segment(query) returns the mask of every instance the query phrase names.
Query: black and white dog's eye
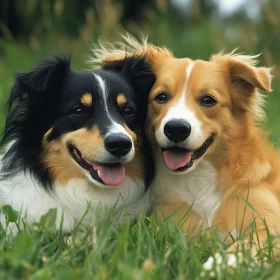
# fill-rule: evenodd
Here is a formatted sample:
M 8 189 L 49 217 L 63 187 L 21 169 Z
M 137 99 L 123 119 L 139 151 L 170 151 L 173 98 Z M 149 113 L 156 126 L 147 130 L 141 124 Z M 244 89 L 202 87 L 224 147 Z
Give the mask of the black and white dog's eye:
M 129 106 L 127 106 L 123 109 L 123 113 L 125 116 L 132 117 L 135 113 L 135 112 L 133 108 Z
M 217 101 L 210 95 L 206 95 L 202 97 L 202 99 L 201 97 L 199 101 L 201 106 L 207 107 L 211 107 L 217 104 Z
M 77 106 L 75 107 L 71 110 L 71 114 L 75 116 L 81 116 L 87 113 L 85 111 L 81 106 Z
M 168 100 L 168 95 L 165 93 L 160 93 L 155 97 L 155 101 L 159 103 L 166 103 Z

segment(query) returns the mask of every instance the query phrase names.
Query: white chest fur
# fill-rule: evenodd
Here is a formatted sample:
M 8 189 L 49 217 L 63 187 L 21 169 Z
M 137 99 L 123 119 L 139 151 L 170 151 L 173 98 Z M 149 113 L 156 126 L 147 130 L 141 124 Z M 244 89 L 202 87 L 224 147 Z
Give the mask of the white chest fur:
M 115 188 L 108 188 L 104 189 L 94 186 L 84 179 L 77 179 L 69 181 L 67 185 L 62 185 L 55 183 L 53 192 L 47 193 L 39 186 L 37 181 L 30 176 L 29 172 L 24 173 L 20 173 L 6 180 L 0 181 L 0 203 L 11 205 L 14 210 L 18 211 L 27 216 L 28 222 L 39 221 L 41 216 L 53 208 L 57 209 L 57 214 L 56 227 L 59 228 L 62 215 L 64 220 L 63 227 L 64 231 L 72 231 L 75 223 L 80 221 L 86 212 L 87 214 L 82 221 L 86 224 L 92 224 L 98 220 L 104 218 L 105 214 L 113 209 L 117 212 L 115 222 L 118 223 L 125 219 L 133 219 L 142 211 L 149 207 L 149 192 L 144 193 L 145 189 L 145 185 L 143 181 L 135 181 L 127 177 L 121 185 Z
M 155 200 L 169 202 L 180 201 L 185 202 L 190 205 L 192 205 L 192 209 L 201 215 L 203 225 L 207 227 L 211 226 L 214 217 L 220 205 L 222 198 L 222 193 L 216 189 L 217 181 L 217 172 L 211 163 L 204 160 L 199 163 L 194 170 L 186 174 L 175 174 L 170 172 L 164 165 L 161 154 L 156 159 L 156 176 L 152 186 L 152 193 Z

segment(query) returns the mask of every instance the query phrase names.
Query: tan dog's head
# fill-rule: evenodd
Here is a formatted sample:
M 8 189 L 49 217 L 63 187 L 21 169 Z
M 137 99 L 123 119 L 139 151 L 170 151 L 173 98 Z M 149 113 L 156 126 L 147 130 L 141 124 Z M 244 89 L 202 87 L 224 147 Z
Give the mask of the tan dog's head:
M 164 48 L 159 48 L 149 44 L 144 40 L 141 45 L 131 37 L 125 37 L 126 43 L 122 49 L 112 50 L 104 49 L 98 58 L 101 63 L 107 63 L 113 60 L 121 60 L 132 54 L 140 54 L 144 53 L 156 76 L 156 81 L 149 95 L 148 112 L 146 127 L 150 140 L 161 150 L 166 167 L 173 172 L 186 172 L 193 169 L 203 157 L 212 155 L 225 143 L 239 137 L 246 137 L 247 127 L 251 126 L 264 117 L 264 113 L 262 109 L 263 99 L 257 88 L 267 91 L 271 91 L 271 76 L 269 68 L 256 67 L 256 56 L 239 55 L 234 53 L 213 55 L 209 61 L 197 60 L 192 60 L 188 58 L 179 59 L 174 57 L 171 52 Z

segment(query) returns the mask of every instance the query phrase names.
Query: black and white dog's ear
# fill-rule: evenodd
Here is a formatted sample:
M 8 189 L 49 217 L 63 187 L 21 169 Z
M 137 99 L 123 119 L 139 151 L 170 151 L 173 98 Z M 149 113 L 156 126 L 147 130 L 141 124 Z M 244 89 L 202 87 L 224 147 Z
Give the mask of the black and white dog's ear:
M 144 94 L 148 94 L 152 87 L 155 82 L 156 78 L 149 64 L 146 60 L 144 55 L 142 56 L 138 56 L 126 57 L 125 59 L 121 60 L 110 61 L 103 64 L 102 68 L 106 70 L 111 70 L 122 73 L 126 77 L 128 78 L 134 88 L 136 92 L 140 91 Z
M 140 91 L 142 95 L 143 94 L 148 96 L 150 91 L 156 80 L 156 77 L 152 70 L 152 69 L 149 64 L 146 60 L 145 57 L 141 57 L 137 58 L 135 57 L 125 58 L 123 65 L 123 72 L 127 74 L 130 78 L 133 85 L 136 91 Z
M 29 72 L 19 73 L 16 74 L 16 86 L 22 91 L 26 93 L 39 92 L 45 92 L 52 88 L 54 88 L 59 85 L 64 78 L 65 75 L 70 68 L 70 57 L 57 57 L 55 56 L 44 60 L 35 68 Z
M 46 128 L 41 117 L 45 114 L 51 115 L 54 109 L 50 104 L 59 97 L 57 93 L 63 84 L 63 81 L 70 68 L 70 58 L 52 57 L 42 61 L 36 68 L 28 72 L 16 74 L 16 81 L 11 91 L 10 96 L 6 104 L 6 124 L 2 136 L 2 140 L 0 144 L 15 138 L 21 133 L 25 131 L 26 127 L 34 127 L 34 123 L 39 122 L 37 130 L 42 130 Z
M 146 61 L 145 56 L 136 57 L 132 56 L 133 57 L 127 57 L 122 60 L 117 60 L 104 63 L 102 66 L 103 69 L 115 71 L 121 73 L 128 81 L 132 86 L 135 92 L 136 96 L 137 106 L 140 110 L 139 115 L 139 119 L 141 123 L 144 123 L 147 115 L 148 99 L 149 94 L 156 80 L 156 77 L 152 70 L 152 69 L 148 62 Z

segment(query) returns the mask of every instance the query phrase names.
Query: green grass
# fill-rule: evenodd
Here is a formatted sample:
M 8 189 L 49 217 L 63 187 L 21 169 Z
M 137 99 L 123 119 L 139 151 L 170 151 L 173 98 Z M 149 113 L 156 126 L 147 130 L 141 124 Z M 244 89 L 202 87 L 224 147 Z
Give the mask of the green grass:
M 64 237 L 60 234 L 53 234 L 45 226 L 43 222 L 29 227 L 15 236 L 6 236 L 6 230 L 0 227 L 0 279 L 123 279 L 201 279 L 202 264 L 217 252 L 224 256 L 226 246 L 217 238 L 215 234 L 203 233 L 196 239 L 186 237 L 179 228 L 173 227 L 167 220 L 157 225 L 154 217 L 146 218 L 141 216 L 135 224 L 126 224 L 119 228 L 112 226 L 109 219 L 97 226 L 78 230 L 73 236 L 73 242 L 70 246 L 64 243 Z M 59 47 L 51 42 L 41 46 L 40 51 L 32 52 L 24 45 L 12 42 L 0 42 L 5 55 L 1 56 L 0 63 L 0 106 L 3 107 L 14 81 L 13 76 L 15 71 L 22 71 L 32 68 L 42 57 L 58 52 L 65 47 Z M 214 279 L 279 279 L 280 265 L 273 255 L 270 242 L 267 247 L 258 251 L 260 261 L 249 265 L 252 261 L 248 251 L 244 251 L 247 261 L 239 265 L 237 269 L 232 269 L 225 265 L 220 272 L 214 269 Z M 273 84 L 274 92 L 267 97 L 268 107 L 267 106 L 268 121 L 264 125 L 271 132 L 271 138 L 277 145 L 280 141 L 280 128 L 278 120 L 280 97 L 280 82 L 276 80 Z M 85 67 L 84 62 L 87 52 L 87 45 L 73 45 L 67 49 L 73 51 L 73 67 L 80 70 Z M 0 109 L 0 126 L 2 129 L 4 122 L 4 111 Z
M 205 232 L 195 239 L 186 237 L 178 227 L 171 226 L 168 220 L 158 224 L 153 216 L 149 218 L 141 216 L 135 224 L 125 224 L 120 228 L 115 228 L 108 217 L 102 224 L 85 229 L 79 228 L 72 237 L 72 244 L 66 244 L 64 235 L 51 233 L 46 226 L 47 217 L 13 237 L 6 236 L 5 229 L 0 228 L 0 279 L 94 279 L 161 279 L 201 279 L 202 265 L 210 255 L 221 253 L 223 260 L 219 270 L 214 264 L 212 278 L 219 279 L 271 279 L 280 272 L 280 265 L 273 255 L 270 244 L 264 249 L 258 251 L 258 262 L 252 259 L 248 251 L 243 251 L 246 261 L 239 264 L 237 268 L 230 268 L 226 264 L 225 246 L 217 239 L 216 235 Z M 54 216 L 53 212 L 48 214 L 51 221 Z M 211 278 L 206 275 L 205 279 Z

